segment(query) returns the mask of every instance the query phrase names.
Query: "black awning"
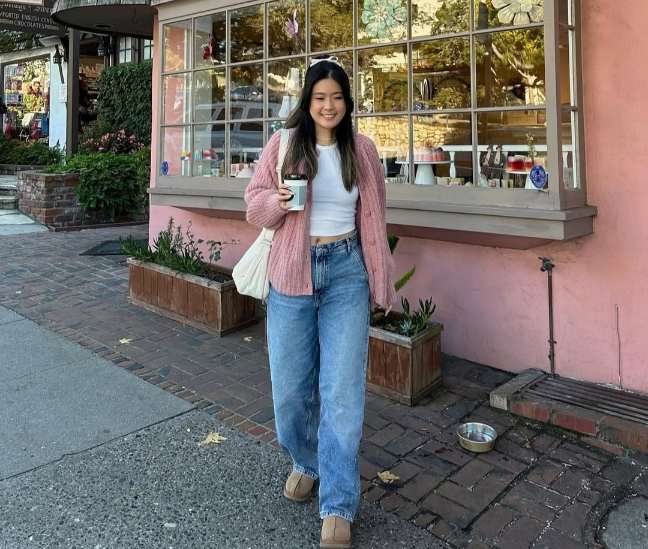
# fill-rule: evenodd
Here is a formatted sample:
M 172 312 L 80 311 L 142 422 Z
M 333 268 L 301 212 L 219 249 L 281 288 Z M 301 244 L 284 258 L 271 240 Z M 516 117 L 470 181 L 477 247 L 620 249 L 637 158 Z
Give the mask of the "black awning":
M 52 19 L 65 26 L 94 33 L 113 34 L 145 38 L 152 38 L 153 32 L 153 19 L 155 11 L 150 0 L 56 0 L 52 13 Z

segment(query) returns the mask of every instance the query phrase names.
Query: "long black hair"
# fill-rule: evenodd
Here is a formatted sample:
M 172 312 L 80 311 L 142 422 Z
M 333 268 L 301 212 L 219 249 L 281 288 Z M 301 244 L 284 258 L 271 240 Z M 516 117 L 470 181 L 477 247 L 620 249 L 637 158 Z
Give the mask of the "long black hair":
M 348 75 L 340 65 L 333 61 L 321 60 L 309 67 L 305 76 L 305 81 L 298 106 L 290 115 L 286 122 L 286 128 L 294 128 L 282 170 L 282 175 L 299 166 L 311 182 L 318 170 L 315 123 L 310 114 L 310 106 L 312 93 L 314 85 L 322 79 L 331 78 L 340 85 L 346 106 L 345 115 L 334 130 L 335 137 L 340 155 L 343 184 L 347 191 L 351 191 L 356 180 L 356 154 L 353 127 L 351 114 L 354 107 Z

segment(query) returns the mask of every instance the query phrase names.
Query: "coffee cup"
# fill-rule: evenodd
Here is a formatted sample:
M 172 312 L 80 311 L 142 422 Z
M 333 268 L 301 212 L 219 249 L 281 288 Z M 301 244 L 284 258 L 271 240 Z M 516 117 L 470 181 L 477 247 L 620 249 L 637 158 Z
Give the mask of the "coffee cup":
M 302 174 L 286 174 L 283 179 L 284 186 L 288 188 L 293 195 L 291 199 L 287 201 L 288 206 L 288 210 L 294 211 L 303 210 L 306 204 L 307 186 L 308 181 L 306 176 Z

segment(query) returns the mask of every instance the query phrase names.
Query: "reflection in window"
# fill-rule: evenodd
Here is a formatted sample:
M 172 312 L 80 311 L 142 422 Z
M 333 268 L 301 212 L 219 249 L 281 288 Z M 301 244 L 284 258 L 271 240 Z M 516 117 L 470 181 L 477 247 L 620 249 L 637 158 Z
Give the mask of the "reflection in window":
M 353 0 L 310 0 L 311 51 L 316 52 L 349 47 L 353 46 Z
M 472 153 L 472 134 L 470 113 L 446 113 L 448 114 L 422 115 L 413 117 L 415 184 L 436 184 L 450 186 L 471 186 L 473 178 Z
M 194 55 L 194 67 L 202 67 L 217 65 L 226 63 L 226 17 L 224 12 L 223 12 L 195 19 Z
M 468 30 L 470 0 L 412 0 L 412 37 L 429 36 L 459 32 L 463 32 Z
M 470 108 L 470 55 L 469 40 L 461 38 L 438 40 L 414 44 L 412 50 L 413 78 L 413 110 L 444 109 Z
M 382 43 L 403 40 L 407 35 L 408 5 L 407 0 L 358 0 L 358 44 Z
M 212 124 L 214 125 L 194 126 L 194 144 L 193 167 L 193 175 L 206 177 L 213 176 L 225 176 L 225 124 Z
M 544 37 L 542 29 L 496 32 L 475 36 L 477 67 L 477 86 L 478 106 L 543 105 L 545 101 L 545 78 Z
M 263 55 L 264 15 L 264 4 L 238 9 L 230 11 L 230 60 L 232 63 L 250 60 L 262 59 Z
M 537 165 L 542 168 L 542 173 L 547 174 L 546 154 L 547 154 L 546 140 L 545 111 L 502 111 L 498 112 L 477 113 L 479 164 L 479 185 L 495 188 L 518 188 L 537 189 L 530 177 L 532 168 Z
M 165 72 L 183 70 L 189 68 L 189 49 L 191 29 L 191 20 L 164 25 L 164 30 L 163 69 Z
M 562 147 L 561 155 L 562 169 L 562 182 L 564 187 L 569 190 L 580 189 L 579 165 L 578 150 L 572 145 L 577 142 L 578 122 L 578 112 L 569 110 L 563 110 L 561 117 Z
M 275 57 L 305 53 L 305 34 L 306 30 L 305 19 L 305 2 L 297 0 L 279 0 L 268 4 L 268 39 L 269 57 Z
M 478 29 L 496 28 L 501 26 L 518 25 L 539 24 L 544 22 L 544 0 L 475 0 L 475 27 Z
M 188 123 L 190 119 L 189 111 L 190 107 L 190 86 L 189 73 L 183 74 L 163 76 L 163 124 L 179 124 Z
M 298 58 L 298 59 L 268 63 L 267 85 L 268 95 L 268 117 L 274 117 L 287 118 L 290 113 L 298 104 L 304 76 L 304 58 Z
M 408 88 L 407 79 L 407 46 L 391 46 L 362 50 L 358 52 L 358 79 L 359 83 L 358 96 L 358 112 L 366 113 L 403 111 L 407 109 Z
M 225 69 L 211 69 L 207 70 L 198 71 L 194 73 L 194 89 L 193 93 L 194 107 L 194 122 L 208 122 L 213 120 L 224 119 L 225 99 Z
M 393 183 L 407 183 L 408 177 L 407 159 L 409 147 L 408 116 L 377 116 L 375 117 L 362 117 L 357 119 L 357 125 L 359 133 L 366 135 L 372 139 L 376 145 L 385 176 L 387 181 Z
M 261 152 L 263 145 L 263 122 L 247 122 L 230 124 L 230 176 L 235 177 L 250 177 L 253 175 L 256 163 L 260 157 Z
M 236 66 L 230 69 L 230 119 L 263 117 L 263 68 L 261 64 L 244 65 Z
M 162 158 L 160 164 L 160 176 L 190 176 L 191 172 L 191 152 L 190 143 L 189 126 L 183 127 L 168 127 L 162 128 L 161 134 L 162 150 Z

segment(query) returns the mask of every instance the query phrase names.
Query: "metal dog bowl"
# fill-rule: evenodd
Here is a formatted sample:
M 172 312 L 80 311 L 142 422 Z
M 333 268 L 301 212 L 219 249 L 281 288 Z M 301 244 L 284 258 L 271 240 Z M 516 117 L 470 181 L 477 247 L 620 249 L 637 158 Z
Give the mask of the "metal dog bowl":
M 494 446 L 497 435 L 496 430 L 491 426 L 481 423 L 471 422 L 460 425 L 457 430 L 457 435 L 461 446 L 470 451 L 480 453 L 490 451 Z

